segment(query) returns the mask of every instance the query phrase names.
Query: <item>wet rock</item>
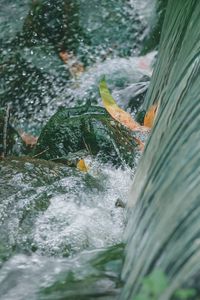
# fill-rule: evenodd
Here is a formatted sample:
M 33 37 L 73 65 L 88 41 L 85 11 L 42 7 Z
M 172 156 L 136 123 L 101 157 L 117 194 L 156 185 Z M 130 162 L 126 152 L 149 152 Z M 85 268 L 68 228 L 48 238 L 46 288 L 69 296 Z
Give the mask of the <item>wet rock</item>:
M 85 105 L 80 107 L 70 108 L 60 108 L 56 114 L 51 118 L 43 129 L 39 138 L 35 153 L 38 157 L 46 159 L 55 159 L 61 157 L 66 157 L 70 154 L 84 149 L 89 155 L 98 155 L 103 162 L 111 161 L 116 164 L 120 165 L 124 162 L 130 165 L 133 165 L 135 149 L 137 145 L 134 140 L 131 132 L 110 117 L 104 108 L 92 106 L 88 103 Z
M 125 204 L 120 198 L 118 198 L 115 204 L 115 207 L 125 208 L 126 205 Z
M 154 5 L 153 3 L 146 4 L 148 5 L 155 6 L 154 8 L 154 12 L 150 17 L 150 28 L 148 32 L 149 33 L 145 35 L 143 42 L 143 48 L 142 52 L 143 54 L 153 50 L 158 49 L 158 45 L 159 45 L 162 28 L 163 23 L 164 21 L 166 9 L 168 1 L 169 0 L 157 0 L 159 1 L 154 1 Z
M 37 0 L 32 2 L 32 6 L 27 17 L 24 22 L 22 36 L 26 45 L 30 46 L 40 42 L 52 44 L 54 46 L 57 53 L 61 51 L 67 50 L 68 52 L 72 51 L 75 53 L 81 39 L 82 41 L 85 37 L 81 27 L 79 24 L 79 3 L 75 0 L 58 0 L 52 1 L 50 0 L 38 1 Z
M 45 298 L 52 297 L 53 300 L 59 298 L 68 300 L 83 299 L 91 300 L 97 298 L 101 300 L 113 300 L 119 297 L 120 289 L 123 284 L 121 280 L 120 274 L 122 266 L 124 255 L 124 244 L 119 244 L 104 250 L 98 249 L 98 254 L 94 257 L 91 258 L 91 252 L 90 255 L 90 260 L 86 262 L 84 255 L 82 258 L 81 264 L 84 267 L 80 267 L 80 263 L 74 264 L 68 271 L 65 266 L 65 270 L 59 274 L 59 277 L 44 288 L 43 287 L 40 291 L 41 298 Z M 77 273 L 79 276 L 78 278 Z
M 84 0 L 79 0 L 80 6 L 80 21 L 84 30 L 85 30 L 90 38 L 91 46 L 89 49 L 90 53 L 91 53 L 89 59 L 94 60 L 96 55 L 98 55 L 98 59 L 102 60 L 108 57 L 118 56 L 125 57 L 139 53 L 141 45 L 141 35 L 144 30 L 144 27 L 139 17 L 136 13 L 133 6 L 131 6 L 129 1 L 117 0 L 114 1 L 110 0 L 103 1 L 93 0 L 88 0 L 86 6 Z
M 8 56 L 0 56 L 2 60 L 1 62 L 2 64 L 0 68 L 0 78 L 1 87 L 0 102 L 2 106 L 8 103 L 12 103 L 12 111 L 14 114 L 17 110 L 19 116 L 29 118 L 43 107 L 46 101 L 42 101 L 43 96 L 53 97 L 52 84 L 48 75 L 44 73 L 38 68 L 34 66 L 23 58 L 18 52 L 17 54 Z M 42 86 L 44 84 L 48 88 L 48 92 L 44 93 Z M 30 98 L 33 101 L 29 101 Z
M 115 54 L 122 56 L 131 55 L 134 51 L 138 51 L 140 44 L 140 34 L 144 31 L 144 27 L 140 20 L 139 16 L 134 12 L 134 8 L 127 2 L 121 0 L 115 1 L 106 1 L 100 2 L 96 0 L 89 0 L 85 6 L 85 1 L 79 0 L 55 0 L 57 1 L 45 0 L 41 1 L 37 0 L 32 2 L 30 11 L 24 22 L 23 30 L 21 36 L 26 46 L 31 46 L 40 43 L 50 44 L 54 46 L 55 51 L 58 53 L 62 51 L 72 52 L 80 57 L 85 64 L 92 62 L 98 58 L 104 59 L 108 56 Z
M 0 45 L 0 106 L 12 102 L 14 117 L 20 121 L 23 128 L 37 134 L 50 115 L 54 114 L 59 104 L 76 105 L 79 100 L 83 103 L 83 91 L 80 98 L 72 97 L 70 91 L 73 85 L 79 86 L 79 82 L 74 83 L 74 65 L 75 72 L 81 73 L 95 62 L 100 62 L 115 57 L 125 57 L 139 53 L 140 43 L 140 33 L 144 29 L 139 17 L 135 13 L 133 8 L 129 3 L 122 0 L 100 2 L 96 0 L 90 0 L 85 6 L 85 1 L 79 0 L 74 1 L 58 0 L 54 1 L 48 0 L 36 0 L 29 2 L 28 0 L 18 1 L 11 0 L 9 4 L 4 0 L 0 14 L 1 23 L 0 28 L 3 32 L 2 41 Z M 130 78 L 128 74 L 122 74 L 120 79 L 114 78 L 117 86 L 124 86 Z M 72 60 L 68 63 L 63 61 L 60 54 L 64 53 L 69 56 L 73 53 Z M 105 75 L 110 72 L 103 65 Z M 97 97 L 89 97 L 92 101 Z M 123 70 L 118 70 L 117 73 L 123 72 Z M 8 16 L 9 22 L 4 15 Z M 7 37 L 7 30 L 10 33 Z M 119 60 L 117 64 L 122 64 Z

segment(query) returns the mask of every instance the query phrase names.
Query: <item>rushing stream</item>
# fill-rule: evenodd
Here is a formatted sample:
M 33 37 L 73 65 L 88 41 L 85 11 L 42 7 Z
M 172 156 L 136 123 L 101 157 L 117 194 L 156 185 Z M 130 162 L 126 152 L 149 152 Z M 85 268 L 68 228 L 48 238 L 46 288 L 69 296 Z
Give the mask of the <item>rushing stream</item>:
M 0 162 L 0 299 L 4 300 L 81 299 L 116 299 L 120 292 L 123 284 L 120 277 L 124 250 L 123 235 L 127 220 L 124 208 L 126 204 L 130 187 L 134 176 L 138 158 L 136 153 L 134 169 L 124 165 L 116 167 L 110 162 L 104 163 L 97 158 L 86 157 L 85 161 L 90 166 L 88 173 L 82 173 L 74 167 L 30 157 L 9 157 Z M 50 1 L 2 1 L 0 15 L 1 64 L 0 69 L 0 99 L 1 107 L 11 104 L 10 123 L 18 130 L 24 130 L 37 135 L 41 132 L 42 128 L 59 107 L 72 107 L 83 104 L 90 100 L 93 105 L 102 105 L 97 86 L 102 76 L 106 76 L 107 83 L 119 105 L 134 116 L 144 99 L 152 72 L 152 63 L 155 58 L 156 50 L 140 57 L 143 40 L 150 34 L 150 15 L 156 14 L 153 2 L 145 8 L 128 1 L 86 1 L 66 1 L 62 0 Z M 71 57 L 67 63 L 63 62 L 62 54 L 66 48 Z M 19 153 L 22 149 L 18 146 L 14 153 Z
M 93 0 L 22 0 L 0 0 L 0 108 L 10 107 L 10 126 L 20 132 L 24 131 L 45 137 L 45 124 L 50 120 L 61 127 L 58 118 L 51 118 L 60 107 L 76 107 L 64 114 L 69 123 L 81 117 L 87 126 L 82 129 L 88 135 L 88 127 L 95 128 L 86 120 L 90 112 L 99 116 L 99 134 L 101 138 L 108 128 L 115 128 L 112 121 L 103 127 L 103 120 L 109 119 L 100 106 L 96 111 L 94 105 L 103 106 L 98 89 L 99 81 L 105 76 L 110 90 L 119 105 L 134 117 L 148 109 L 153 104 L 158 103 L 158 115 L 141 160 L 137 150 L 131 152 L 133 163 L 128 165 L 111 136 L 105 135 L 122 162 L 115 165 L 111 152 L 109 161 L 93 153 L 83 138 L 80 143 L 72 138 L 72 144 L 81 144 L 89 153 L 83 157 L 89 169 L 85 173 L 58 154 L 51 158 L 49 147 L 39 153 L 26 150 L 17 143 L 9 156 L 0 160 L 0 299 L 5 300 L 83 300 L 102 299 L 141 300 L 196 299 L 191 288 L 195 288 L 198 295 L 200 267 L 199 234 L 199 96 L 200 4 L 198 0 L 148 0 L 105 0 L 101 1 Z M 0 129 L 0 154 L 4 145 L 5 135 Z M 65 140 L 59 139 L 57 149 L 64 154 L 64 144 Z M 164 14 L 165 16 L 157 59 L 158 45 Z M 49 161 L 40 159 L 46 150 Z M 74 126 L 74 134 L 81 128 Z M 75 112 L 78 105 L 81 113 Z
M 1 230 L 1 241 L 0 256 L 1 260 L 0 283 L 0 289 L 1 299 L 64 299 L 79 299 L 78 294 L 82 297 L 87 294 L 89 289 L 99 295 L 103 295 L 107 291 L 111 294 L 117 294 L 115 281 L 119 280 L 118 276 L 121 265 L 121 257 L 123 248 L 121 244 L 125 224 L 124 209 L 115 205 L 118 199 L 126 201 L 128 188 L 131 183 L 131 170 L 117 170 L 108 165 L 104 166 L 94 162 L 89 174 L 83 174 L 76 170 L 50 163 L 39 162 L 34 160 L 27 162 L 23 160 L 12 160 L 1 165 L 1 203 L 0 208 Z M 66 290 L 58 288 L 59 284 L 63 285 L 63 279 L 66 285 Z M 107 253 L 103 250 L 113 245 L 117 245 Z M 92 286 L 87 288 L 90 280 L 94 281 Z M 85 284 L 85 292 L 80 287 Z M 112 255 L 114 261 L 112 269 Z M 98 254 L 98 259 L 94 260 Z

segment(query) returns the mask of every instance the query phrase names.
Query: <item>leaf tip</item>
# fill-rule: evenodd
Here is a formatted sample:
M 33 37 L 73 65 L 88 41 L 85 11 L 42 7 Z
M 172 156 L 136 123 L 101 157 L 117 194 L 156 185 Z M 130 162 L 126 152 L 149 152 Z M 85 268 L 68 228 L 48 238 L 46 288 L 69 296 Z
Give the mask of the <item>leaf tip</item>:
M 78 162 L 76 167 L 78 167 L 76 168 L 83 172 L 88 172 L 89 170 L 89 168 L 86 164 L 84 159 L 80 159 Z

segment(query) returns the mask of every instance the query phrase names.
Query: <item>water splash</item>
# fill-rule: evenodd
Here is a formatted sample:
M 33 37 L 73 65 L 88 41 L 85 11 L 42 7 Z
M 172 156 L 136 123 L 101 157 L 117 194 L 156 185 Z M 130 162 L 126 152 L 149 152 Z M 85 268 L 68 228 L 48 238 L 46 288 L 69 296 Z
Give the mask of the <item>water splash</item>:
M 129 169 L 116 169 L 112 166 L 100 164 L 98 160 L 93 161 L 88 174 L 81 173 L 80 171 L 57 164 L 43 161 L 20 159 L 1 163 L 1 176 L 0 183 L 1 191 L 0 214 L 1 225 L 0 232 L 0 260 L 1 264 L 0 279 L 0 292 L 4 299 L 12 299 L 14 294 L 17 300 L 26 299 L 27 295 L 32 299 L 36 299 L 39 291 L 51 285 L 62 277 L 66 279 L 66 284 L 70 284 L 71 280 L 67 274 L 74 273 L 74 280 L 86 280 L 88 275 L 95 280 L 94 286 L 88 286 L 92 294 L 99 293 L 111 293 L 115 294 L 117 290 L 113 282 L 116 275 L 114 270 L 107 274 L 100 272 L 92 267 L 91 260 L 95 257 L 99 257 L 99 253 L 105 252 L 106 260 L 110 262 L 110 255 L 104 249 L 122 242 L 123 233 L 126 221 L 123 208 L 115 206 L 118 198 L 126 204 L 128 191 L 132 180 L 133 171 Z M 80 284 L 77 289 L 72 288 L 71 293 L 81 293 Z M 42 296 L 38 299 L 54 299 L 51 292 L 48 297 Z M 57 289 L 59 294 L 67 293 L 68 289 Z
M 102 165 L 97 160 L 92 162 L 89 174 L 83 174 L 72 168 L 43 161 L 31 160 L 24 158 L 1 162 L 0 169 L 1 174 L 0 181 L 0 225 L 0 293 L 5 300 L 44 299 L 57 299 L 64 297 L 68 299 L 79 299 L 82 293 L 86 300 L 96 295 L 103 298 L 116 299 L 122 284 L 118 278 L 121 267 L 123 246 L 120 246 L 126 221 L 123 208 L 118 205 L 126 203 L 127 195 L 135 170 L 125 169 L 117 169 L 110 165 Z M 57 46 L 48 41 L 54 39 L 48 31 L 45 39 L 38 43 L 39 36 L 36 31 L 30 32 L 31 38 L 25 38 L 27 21 L 32 9 L 27 1 L 10 1 L 8 10 L 8 3 L 3 0 L 3 13 L 6 9 L 6 14 L 0 13 L 0 20 L 3 27 L 0 36 L 2 40 L 1 49 L 1 67 L 0 97 L 1 105 L 13 102 L 12 123 L 16 126 L 38 134 L 41 127 L 60 105 L 73 106 L 90 98 L 95 103 L 101 103 L 97 91 L 100 77 L 106 74 L 111 89 L 118 102 L 122 107 L 131 109 L 129 105 L 133 98 L 143 96 L 146 92 L 151 74 L 151 64 L 154 54 L 147 57 L 137 57 L 141 48 L 141 34 L 145 29 L 146 24 L 131 7 L 129 1 L 88 1 L 87 6 L 83 0 L 66 2 L 79 4 L 77 11 L 81 27 L 90 38 L 91 44 L 86 43 L 83 39 L 79 39 L 75 59 L 84 63 L 86 72 L 78 79 L 71 77 L 69 66 L 60 59 Z M 117 244 L 113 255 L 117 261 L 117 267 L 112 261 L 109 249 L 100 260 L 99 256 L 107 247 Z M 91 263 L 91 258 L 98 256 L 97 263 Z M 47 26 L 51 27 L 53 22 L 46 22 Z M 66 1 L 56 1 L 59 5 Z M 60 19 L 56 18 L 54 22 L 58 23 Z M 44 1 L 48 6 L 51 1 Z

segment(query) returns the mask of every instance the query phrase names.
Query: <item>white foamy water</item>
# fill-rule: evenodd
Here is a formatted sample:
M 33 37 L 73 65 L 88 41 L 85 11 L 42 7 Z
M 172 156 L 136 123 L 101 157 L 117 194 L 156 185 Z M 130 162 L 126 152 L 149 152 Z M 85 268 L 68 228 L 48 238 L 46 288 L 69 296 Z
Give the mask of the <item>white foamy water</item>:
M 0 208 L 4 214 L 4 223 L 1 228 L 1 240 L 8 239 L 6 247 L 13 253 L 2 266 L 0 272 L 0 294 L 4 300 L 47 299 L 56 299 L 50 296 L 45 297 L 37 295 L 40 290 L 51 285 L 62 276 L 73 273 L 77 280 L 81 280 L 86 276 L 96 275 L 98 271 L 91 266 L 90 261 L 106 248 L 121 243 L 126 221 L 125 217 L 124 208 L 115 205 L 118 199 L 126 203 L 134 172 L 131 168 L 117 169 L 110 164 L 103 165 L 96 160 L 92 161 L 88 159 L 87 163 L 91 165 L 88 174 L 62 166 L 51 171 L 46 167 L 31 163 L 25 163 L 25 172 L 15 176 L 15 171 L 13 166 L 13 173 L 6 178 L 7 184 L 14 185 L 16 189 L 9 190 L 7 201 L 3 201 Z M 103 278 L 101 290 L 112 289 L 113 284 L 108 277 L 104 283 Z M 48 177 L 49 183 L 40 180 L 37 176 L 41 169 Z M 39 201 L 49 201 L 45 209 L 35 209 Z M 58 177 L 59 168 L 65 176 Z M 55 176 L 56 180 L 50 183 L 50 176 Z M 6 166 L 2 171 L 6 172 Z M 49 196 L 48 200 L 45 195 Z
M 1 179 L 2 186 L 8 186 L 7 191 L 3 192 L 3 198 L 0 207 L 0 212 L 2 224 L 1 231 L 1 236 L 2 240 L 7 240 L 8 247 L 21 249 L 21 251 L 33 251 L 39 254 L 50 256 L 52 255 L 65 256 L 72 255 L 86 249 L 104 248 L 121 242 L 125 224 L 124 208 L 115 205 L 117 201 L 121 201 L 126 204 L 128 192 L 131 184 L 134 171 L 128 168 L 124 169 L 116 169 L 113 165 L 99 163 L 98 160 L 93 160 L 87 159 L 90 166 L 89 172 L 86 174 L 78 170 L 60 165 L 53 165 L 55 169 L 50 169 L 37 162 L 31 163 L 12 161 L 12 166 L 5 166 L 1 168 L 4 178 Z M 19 171 L 23 166 L 24 170 L 20 173 Z M 18 168 L 18 174 L 14 169 Z
M 74 182 L 74 177 L 68 177 L 61 180 L 58 184 L 62 186 L 72 186 L 71 193 L 56 195 L 51 198 L 49 206 L 46 211 L 41 213 L 36 219 L 33 231 L 33 242 L 38 249 L 38 253 L 46 253 L 50 254 L 61 253 L 65 252 L 65 255 L 86 249 L 103 248 L 121 242 L 123 232 L 125 223 L 124 209 L 115 206 L 116 201 L 119 199 L 126 203 L 128 191 L 132 181 L 131 170 L 117 170 L 111 166 L 104 166 L 97 164 L 89 171 L 88 177 L 92 176 L 96 181 L 98 185 L 92 189 L 86 188 L 82 182 Z
M 116 58 L 108 59 L 103 62 L 97 63 L 85 70 L 85 71 L 80 77 L 73 80 L 69 83 L 64 93 L 60 95 L 59 99 L 56 100 L 56 105 L 61 105 L 66 104 L 70 105 L 70 99 L 76 99 L 76 101 L 83 101 L 88 99 L 102 105 L 102 101 L 100 98 L 98 89 L 99 83 L 103 76 L 105 76 L 111 90 L 117 91 L 122 90 L 135 84 L 142 83 L 144 77 L 151 77 L 152 73 L 152 64 L 156 54 L 156 50 L 144 56 L 124 58 Z M 125 95 L 125 99 L 121 99 L 121 103 L 123 107 L 123 101 L 127 101 L 126 98 L 126 93 Z M 135 94 L 135 90 L 133 88 L 132 94 Z M 66 95 L 70 95 L 70 97 L 66 98 Z M 147 79 L 144 81 L 148 81 Z

